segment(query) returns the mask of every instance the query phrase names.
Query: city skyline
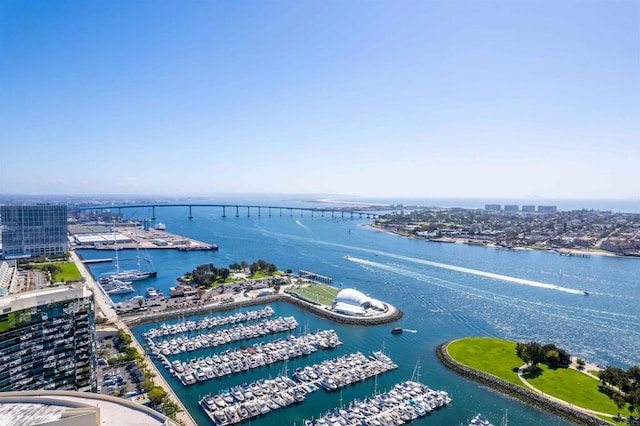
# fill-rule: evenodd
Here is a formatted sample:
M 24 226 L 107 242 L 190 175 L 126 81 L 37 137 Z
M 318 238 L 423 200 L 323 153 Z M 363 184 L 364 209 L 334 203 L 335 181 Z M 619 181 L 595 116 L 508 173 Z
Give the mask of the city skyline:
M 364 197 L 545 199 L 640 198 L 640 152 L 636 146 L 640 136 L 640 6 L 635 1 L 537 2 L 304 2 L 111 2 L 107 3 L 6 1 L 0 5 L 0 139 L 0 194 L 147 194 L 174 195 L 308 193 L 341 194 Z

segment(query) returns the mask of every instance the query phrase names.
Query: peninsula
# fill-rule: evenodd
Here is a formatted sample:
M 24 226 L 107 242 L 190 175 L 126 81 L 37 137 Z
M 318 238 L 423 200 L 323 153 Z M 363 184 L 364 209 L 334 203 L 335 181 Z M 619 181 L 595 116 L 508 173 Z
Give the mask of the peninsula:
M 477 209 L 447 208 L 427 208 L 382 215 L 374 220 L 372 227 L 404 236 L 438 242 L 453 242 L 477 245 L 485 245 L 507 250 L 529 249 L 552 250 L 561 254 L 587 257 L 593 254 L 601 254 L 640 257 L 640 214 L 589 210 L 538 212 Z
M 614 367 L 602 368 L 570 355 L 564 350 L 553 345 L 534 342 L 520 343 L 495 338 L 479 337 L 468 337 L 441 344 L 436 350 L 437 356 L 444 365 L 463 376 L 520 399 L 525 402 L 584 425 L 604 425 L 624 419 L 621 414 L 631 420 L 640 397 L 640 391 L 635 383 L 639 370 L 637 366 L 631 367 L 628 372 Z

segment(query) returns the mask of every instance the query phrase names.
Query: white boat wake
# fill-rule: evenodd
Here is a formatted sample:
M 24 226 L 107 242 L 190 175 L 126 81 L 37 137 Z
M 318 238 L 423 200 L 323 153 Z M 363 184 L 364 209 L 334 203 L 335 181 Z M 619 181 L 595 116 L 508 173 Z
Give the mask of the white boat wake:
M 397 258 L 430 266 L 469 274 L 498 280 L 517 284 L 559 291 L 574 294 L 585 295 L 584 291 L 536 281 L 514 277 L 488 272 L 457 266 L 451 265 L 425 260 L 400 256 L 392 256 Z M 387 265 L 363 259 L 347 256 L 346 259 L 357 263 L 383 269 L 390 269 Z

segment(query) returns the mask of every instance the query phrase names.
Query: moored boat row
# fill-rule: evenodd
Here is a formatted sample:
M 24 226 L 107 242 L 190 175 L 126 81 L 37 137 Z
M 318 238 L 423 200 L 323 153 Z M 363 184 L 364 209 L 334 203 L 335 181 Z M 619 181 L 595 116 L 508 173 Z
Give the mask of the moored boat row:
M 364 426 L 394 426 L 409 423 L 418 418 L 423 417 L 432 411 L 447 405 L 451 403 L 451 399 L 446 392 L 433 390 L 421 383 L 413 381 L 407 381 L 395 385 L 392 390 L 364 400 L 355 400 L 350 403 L 347 408 L 338 408 L 328 413 L 316 420 L 308 420 L 304 422 L 305 426 L 353 425 Z
M 281 339 L 271 342 L 262 342 L 251 347 L 234 350 L 227 350 L 217 355 L 202 357 L 184 362 L 177 360 L 169 362 L 163 354 L 156 355 L 162 360 L 162 364 L 186 386 L 194 383 L 253 369 L 277 362 L 308 355 L 316 351 L 334 348 L 342 344 L 334 330 L 321 330 L 315 333 L 302 335 L 297 337 L 292 335 L 285 339 Z
M 152 328 L 142 335 L 146 338 L 153 338 L 184 333 L 193 332 L 199 330 L 212 328 L 225 325 L 261 319 L 269 317 L 274 314 L 274 309 L 267 305 L 263 309 L 245 312 L 239 312 L 226 316 L 213 316 L 203 318 L 197 321 L 189 320 L 174 324 L 168 324 L 164 323 L 156 328 Z
M 238 423 L 305 400 L 307 394 L 319 389 L 319 385 L 330 391 L 334 389 L 323 384 L 329 378 L 343 386 L 361 381 L 374 374 L 378 374 L 390 370 L 395 364 L 381 366 L 382 362 L 374 357 L 367 358 L 359 352 L 324 361 L 320 364 L 297 369 L 293 376 L 297 382 L 285 376 L 280 376 L 273 379 L 261 379 L 250 384 L 246 384 L 226 390 L 217 395 L 207 395 L 199 401 L 200 405 L 216 425 L 225 425 Z M 364 375 L 360 373 L 368 368 L 372 371 L 372 375 Z
M 279 376 L 274 379 L 261 379 L 253 383 L 240 385 L 222 392 L 214 396 L 208 395 L 199 401 L 200 406 L 216 425 L 226 425 L 238 423 L 279 409 L 284 407 L 304 401 L 308 393 L 318 390 L 318 386 L 308 385 L 301 385 L 285 376 Z
M 266 319 L 256 324 L 246 325 L 240 324 L 231 328 L 209 333 L 205 333 L 188 336 L 180 336 L 156 341 L 151 337 L 147 337 L 146 341 L 154 354 L 161 353 L 166 356 L 203 349 L 225 345 L 229 343 L 265 336 L 265 335 L 291 331 L 298 327 L 298 324 L 294 317 L 281 317 L 274 319 Z
M 326 360 L 319 364 L 297 369 L 292 376 L 300 383 L 312 383 L 317 384 L 329 391 L 336 390 L 349 385 L 388 371 L 397 368 L 396 364 L 392 362 L 390 358 L 380 359 L 374 355 L 368 358 L 358 351 L 357 353 L 347 354 L 335 359 Z

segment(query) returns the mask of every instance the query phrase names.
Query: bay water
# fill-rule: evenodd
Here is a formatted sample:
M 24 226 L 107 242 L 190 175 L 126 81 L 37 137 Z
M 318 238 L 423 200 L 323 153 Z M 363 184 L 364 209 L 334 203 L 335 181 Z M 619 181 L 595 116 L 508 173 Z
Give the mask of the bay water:
M 393 235 L 370 228 L 368 220 L 295 213 L 273 211 L 270 217 L 263 208 L 260 216 L 252 209 L 250 217 L 245 211 L 222 218 L 221 208 L 193 207 L 193 219 L 188 219 L 187 207 L 164 207 L 156 209 L 157 220 L 167 224 L 167 231 L 221 246 L 219 252 L 180 252 L 172 250 L 148 250 L 158 274 L 158 278 L 135 283 L 136 294 L 143 295 L 148 287 L 158 288 L 167 295 L 179 276 L 206 262 L 221 267 L 244 260 L 250 263 L 260 259 L 276 264 L 279 269 L 306 270 L 333 277 L 334 286 L 355 289 L 396 306 L 404 312 L 403 318 L 392 324 L 365 327 L 337 324 L 285 303 L 272 304 L 276 316 L 294 316 L 301 326 L 294 333 L 334 328 L 344 344 L 338 348 L 258 369 L 185 387 L 159 364 L 160 370 L 200 426 L 212 424 L 196 403 L 203 395 L 217 393 L 234 385 L 283 374 L 285 366 L 290 376 L 295 368 L 358 351 L 366 355 L 381 348 L 399 365 L 398 369 L 332 393 L 321 390 L 309 395 L 305 402 L 246 422 L 253 425 L 302 424 L 304 419 L 316 418 L 334 408 L 387 389 L 419 372 L 421 381 L 433 388 L 447 391 L 454 398 L 451 405 L 417 421 L 413 424 L 464 425 L 479 411 L 498 424 L 507 410 L 510 423 L 520 425 L 562 425 L 568 422 L 463 378 L 443 367 L 433 352 L 441 342 L 467 336 L 491 336 L 518 341 L 536 341 L 553 343 L 577 356 L 601 365 L 615 365 L 623 368 L 640 363 L 640 259 L 594 256 L 587 258 L 560 256 L 556 253 L 537 251 L 504 251 L 486 247 L 427 242 Z M 258 342 L 252 340 L 234 345 L 177 356 L 187 359 Z M 96 278 L 112 270 L 113 264 L 92 264 L 91 269 Z M 151 217 L 150 208 L 125 213 L 133 220 Z M 127 269 L 126 262 L 134 262 L 135 252 L 125 250 L 120 253 L 121 267 Z M 86 258 L 108 257 L 112 252 L 84 250 L 80 253 Z M 132 329 L 138 338 L 154 323 Z M 310 207 L 308 203 L 281 202 L 275 205 Z M 407 331 L 393 336 L 390 331 L 396 325 Z M 128 294 L 113 297 L 116 302 L 132 297 Z M 278 339 L 283 335 L 274 335 L 263 340 Z

